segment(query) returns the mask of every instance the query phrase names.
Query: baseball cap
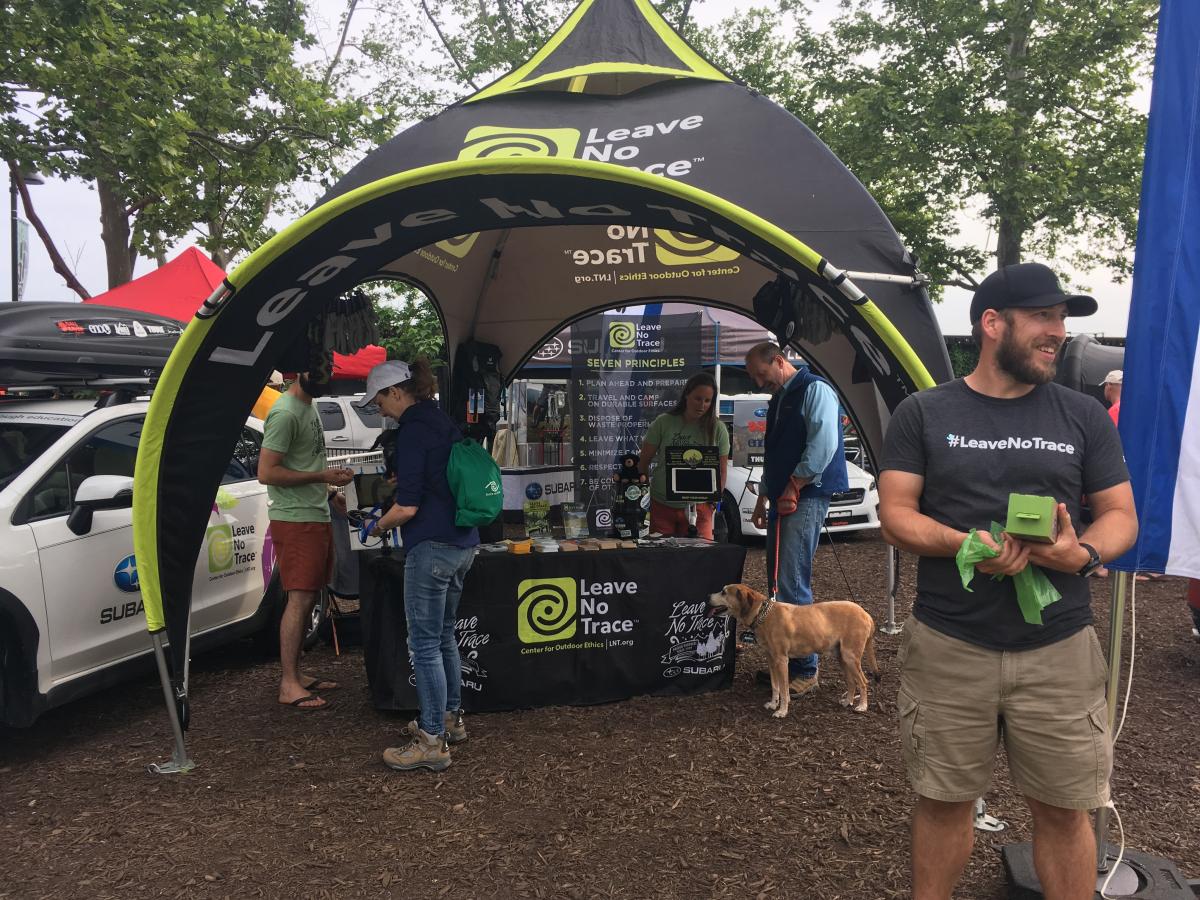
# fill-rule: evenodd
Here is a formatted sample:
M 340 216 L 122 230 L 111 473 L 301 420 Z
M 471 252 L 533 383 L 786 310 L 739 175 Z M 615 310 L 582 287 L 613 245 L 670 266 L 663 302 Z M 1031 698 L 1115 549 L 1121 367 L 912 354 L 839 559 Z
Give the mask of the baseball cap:
M 1121 385 L 1123 381 L 1123 370 L 1111 370 L 1105 377 L 1101 384 L 1110 384 Z
M 403 383 L 411 378 L 411 370 L 408 363 L 397 360 L 390 360 L 379 364 L 373 367 L 367 375 L 364 397 L 354 404 L 359 407 L 364 407 L 374 402 L 377 393 L 389 387 Z
M 986 277 L 976 289 L 970 308 L 970 320 L 972 324 L 978 322 L 986 309 L 1002 310 L 1008 308 L 1043 308 L 1061 303 L 1067 304 L 1068 316 L 1084 316 L 1095 314 L 1099 305 L 1091 296 L 1066 294 L 1060 287 L 1057 277 L 1051 269 L 1041 263 L 1019 263 L 1002 267 Z

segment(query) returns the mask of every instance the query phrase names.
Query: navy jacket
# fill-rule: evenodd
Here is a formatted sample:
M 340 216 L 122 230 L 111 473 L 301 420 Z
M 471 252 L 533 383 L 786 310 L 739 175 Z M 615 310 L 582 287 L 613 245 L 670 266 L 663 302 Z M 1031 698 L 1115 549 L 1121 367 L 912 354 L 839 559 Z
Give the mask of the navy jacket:
M 471 547 L 480 543 L 476 527 L 462 527 L 455 525 L 456 504 L 446 476 L 447 463 L 452 445 L 463 437 L 458 428 L 434 400 L 418 401 L 399 417 L 394 456 L 396 481 L 395 499 L 399 506 L 418 506 L 417 514 L 400 528 L 405 549 L 411 549 L 427 539 L 463 547 Z
M 800 461 L 807 443 L 807 423 L 803 414 L 804 394 L 812 383 L 824 381 L 806 366 L 799 366 L 795 377 L 782 389 L 772 396 L 768 410 L 768 422 L 765 440 L 765 460 L 763 484 L 766 496 L 773 501 L 781 495 L 787 486 L 789 478 Z M 845 459 L 844 442 L 839 422 L 837 426 L 838 441 L 836 453 L 821 475 L 821 485 L 809 484 L 801 490 L 800 497 L 827 496 L 848 490 L 849 486 Z

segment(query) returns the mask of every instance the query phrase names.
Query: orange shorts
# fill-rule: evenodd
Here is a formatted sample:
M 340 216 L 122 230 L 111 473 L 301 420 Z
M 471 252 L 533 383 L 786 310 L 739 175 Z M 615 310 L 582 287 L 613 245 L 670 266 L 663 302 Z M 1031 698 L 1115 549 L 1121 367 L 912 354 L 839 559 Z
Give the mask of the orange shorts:
M 302 522 L 272 521 L 270 527 L 275 557 L 277 561 L 283 589 L 287 591 L 320 591 L 328 585 L 332 577 L 335 555 L 330 522 Z
M 687 508 L 673 508 L 652 499 L 650 513 L 650 530 L 666 536 L 677 536 L 686 537 L 688 533 Z M 697 507 L 697 536 L 713 541 L 713 517 L 714 509 L 709 503 L 699 503 Z

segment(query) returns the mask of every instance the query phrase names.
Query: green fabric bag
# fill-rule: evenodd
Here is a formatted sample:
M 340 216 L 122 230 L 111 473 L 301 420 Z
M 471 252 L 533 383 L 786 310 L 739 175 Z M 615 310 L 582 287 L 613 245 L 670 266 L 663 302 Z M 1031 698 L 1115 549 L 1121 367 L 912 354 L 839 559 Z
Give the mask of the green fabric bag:
M 456 501 L 456 525 L 465 527 L 490 524 L 501 515 L 503 508 L 502 479 L 500 469 L 489 453 L 477 442 L 468 437 L 452 445 L 447 465 L 446 476 Z
M 1029 563 L 1025 568 L 1013 576 L 1019 606 L 1026 624 L 1043 625 L 1041 610 L 1060 599 L 1061 595 L 1041 569 Z M 976 573 L 975 564 L 980 561 L 998 556 L 1000 552 L 987 546 L 978 535 L 978 529 L 972 529 L 957 552 L 956 561 L 963 587 L 968 591 L 973 591 L 969 586 Z M 993 521 L 989 535 L 998 546 L 1003 546 L 1003 526 Z M 994 575 L 992 579 L 998 581 L 1007 576 Z

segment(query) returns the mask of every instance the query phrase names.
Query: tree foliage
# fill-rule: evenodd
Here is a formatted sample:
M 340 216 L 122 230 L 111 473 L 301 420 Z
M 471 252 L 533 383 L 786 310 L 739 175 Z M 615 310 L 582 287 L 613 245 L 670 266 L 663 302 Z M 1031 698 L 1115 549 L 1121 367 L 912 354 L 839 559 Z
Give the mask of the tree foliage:
M 435 364 L 444 357 L 445 341 L 443 325 L 434 307 L 420 290 L 399 281 L 375 281 L 363 286 L 371 298 L 381 345 L 386 349 L 388 358 L 408 361 L 423 356 Z
M 997 233 L 996 265 L 1018 262 L 1028 252 L 1049 260 L 1068 256 L 1081 269 L 1103 265 L 1122 275 L 1131 269 L 1146 119 L 1130 102 L 1149 61 L 1157 0 L 847 0 L 848 12 L 835 23 L 829 38 L 831 63 L 819 87 L 824 103 L 819 133 L 877 197 L 937 283 L 974 287 L 976 274 L 990 265 L 981 248 L 959 237 L 956 225 L 967 211 L 981 216 Z
M 304 7 L 293 0 L 51 0 L 23 1 L 0 8 L 6 39 L 0 53 L 5 82 L 0 89 L 0 144 L 5 158 L 21 166 L 92 184 L 98 192 L 110 288 L 130 279 L 136 254 L 158 255 L 196 228 L 205 249 L 224 267 L 235 254 L 258 245 L 268 233 L 266 218 L 295 181 L 331 183 L 339 154 L 364 136 L 377 137 L 391 130 L 389 116 L 367 101 L 338 98 L 341 83 L 335 72 L 296 64 L 293 54 L 312 44 L 303 19 Z
M 296 0 L 151 0 L 127 5 L 118 0 L 23 0 L 0 10 L 10 40 L 0 50 L 5 79 L 0 85 L 1 147 L 7 160 L 95 183 L 102 199 L 111 281 L 122 256 L 159 251 L 196 226 L 219 263 L 263 240 L 268 214 L 288 199 L 280 184 L 331 182 L 342 150 L 387 138 L 398 123 L 416 121 L 484 86 L 529 58 L 565 19 L 577 0 L 379 0 L 369 8 L 344 0 L 357 25 L 324 67 L 295 65 L 295 52 L 312 44 Z M 1125 274 L 1131 266 L 1145 121 L 1129 100 L 1147 73 L 1156 0 L 841 0 L 842 12 L 826 32 L 814 32 L 801 0 L 765 0 L 706 28 L 693 21 L 702 0 L 667 0 L 655 6 L 697 48 L 734 77 L 783 105 L 815 131 L 871 191 L 932 280 L 934 295 L 948 283 L 969 287 L 996 261 L 960 226 L 981 217 L 998 236 L 998 262 L 1012 262 L 1027 254 Z M 352 83 L 359 99 L 342 99 Z

